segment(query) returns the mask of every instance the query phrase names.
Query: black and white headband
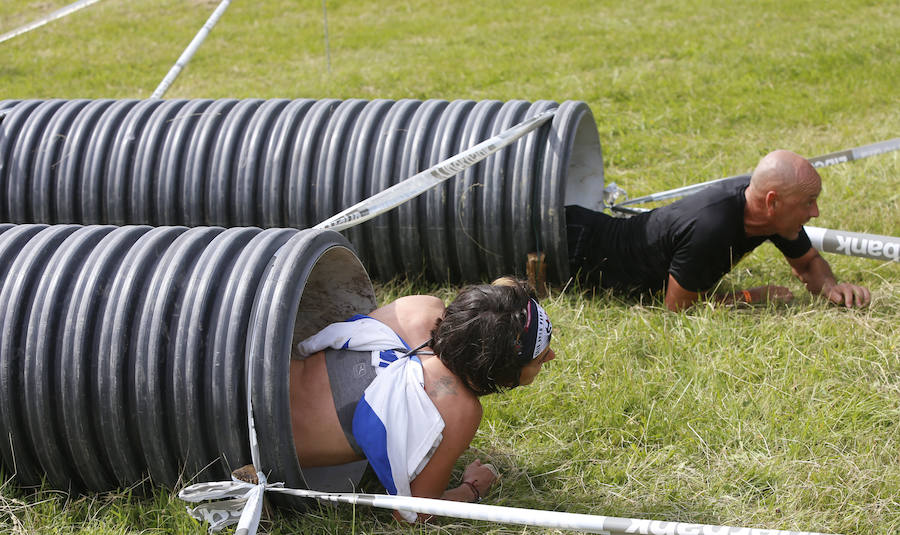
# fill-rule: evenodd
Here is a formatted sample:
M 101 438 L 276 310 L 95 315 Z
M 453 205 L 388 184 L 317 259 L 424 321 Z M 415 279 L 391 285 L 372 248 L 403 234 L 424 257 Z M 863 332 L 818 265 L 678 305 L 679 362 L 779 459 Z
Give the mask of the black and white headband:
M 522 359 L 530 361 L 536 358 L 546 350 L 550 343 L 552 332 L 552 324 L 545 310 L 539 305 L 535 299 L 530 299 L 526 309 L 526 321 L 522 338 L 519 350 L 519 354 Z

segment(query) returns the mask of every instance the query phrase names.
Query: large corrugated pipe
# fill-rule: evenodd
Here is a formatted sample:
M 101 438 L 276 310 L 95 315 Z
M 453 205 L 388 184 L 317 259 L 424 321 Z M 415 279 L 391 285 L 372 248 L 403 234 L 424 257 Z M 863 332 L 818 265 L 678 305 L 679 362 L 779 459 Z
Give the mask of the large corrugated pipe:
M 510 273 L 524 274 L 527 253 L 540 250 L 548 255 L 550 279 L 563 281 L 569 278 L 563 216 L 567 202 L 600 209 L 604 183 L 601 150 L 594 117 L 585 102 L 430 100 L 168 100 L 48 100 L 0 101 L 0 223 L 51 223 L 246 226 L 308 228 L 378 192 L 547 109 L 557 109 L 553 121 L 418 198 L 346 232 L 373 276 L 386 279 L 398 274 L 423 274 L 431 280 L 473 281 Z
M 375 308 L 374 290 L 364 269 L 345 238 L 334 231 L 248 228 L 44 225 L 0 225 L 0 458 L 5 473 L 21 485 L 47 484 L 56 489 L 100 491 L 135 485 L 148 475 L 154 483 L 172 486 L 182 479 L 220 479 L 250 461 L 246 407 L 246 362 L 255 367 L 252 395 L 263 464 L 271 480 L 304 485 L 291 433 L 289 367 L 292 344 L 331 323 Z

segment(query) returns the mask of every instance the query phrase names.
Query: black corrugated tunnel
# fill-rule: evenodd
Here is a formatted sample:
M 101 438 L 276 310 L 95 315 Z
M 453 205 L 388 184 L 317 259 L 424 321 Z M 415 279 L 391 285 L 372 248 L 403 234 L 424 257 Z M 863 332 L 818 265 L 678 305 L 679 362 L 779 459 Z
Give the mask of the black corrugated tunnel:
M 198 227 L 0 225 L 0 437 L 0 459 L 5 475 L 21 486 L 45 485 L 68 491 L 101 491 L 133 486 L 145 480 L 172 487 L 184 481 L 226 479 L 232 470 L 250 462 L 246 407 L 248 361 L 255 371 L 251 388 L 263 463 L 272 480 L 305 487 L 291 433 L 289 371 L 292 345 L 328 324 L 375 308 L 373 286 L 348 241 L 337 232 L 316 230 Z
M 563 209 L 567 203 L 602 209 L 603 165 L 600 144 L 592 112 L 584 102 L 465 100 L 291 100 L 280 99 L 152 100 L 46 100 L 0 101 L 0 222 L 220 226 L 241 226 L 309 228 L 348 207 L 545 110 L 557 109 L 553 120 L 499 152 L 413 200 L 346 233 L 372 276 L 384 280 L 402 273 L 438 281 L 475 281 L 512 273 L 524 275 L 528 252 L 546 252 L 550 279 L 562 282 L 569 279 Z

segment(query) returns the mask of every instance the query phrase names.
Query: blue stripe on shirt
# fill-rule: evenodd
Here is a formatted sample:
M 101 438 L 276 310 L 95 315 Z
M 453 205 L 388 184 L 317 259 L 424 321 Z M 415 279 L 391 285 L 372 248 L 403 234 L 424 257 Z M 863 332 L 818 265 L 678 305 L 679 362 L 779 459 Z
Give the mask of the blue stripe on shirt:
M 352 426 L 352 431 L 355 439 L 360 446 L 382 485 L 389 494 L 396 495 L 397 491 L 393 478 L 387 450 L 387 443 L 386 430 L 383 423 L 363 396 L 355 410 Z

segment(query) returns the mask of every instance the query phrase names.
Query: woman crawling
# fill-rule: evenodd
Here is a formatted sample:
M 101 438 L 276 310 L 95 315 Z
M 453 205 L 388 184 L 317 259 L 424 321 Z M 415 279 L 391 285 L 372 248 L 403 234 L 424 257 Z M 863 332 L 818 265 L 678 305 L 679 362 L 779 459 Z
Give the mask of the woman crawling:
M 468 286 L 445 308 L 440 298 L 422 295 L 402 297 L 365 315 L 330 325 L 298 345 L 299 353 L 307 358 L 291 361 L 291 384 L 303 387 L 291 389 L 292 431 L 301 468 L 339 465 L 365 458 L 390 494 L 475 502 L 487 493 L 497 477 L 493 467 L 476 460 L 466 467 L 459 487 L 447 488 L 454 464 L 471 443 L 482 417 L 481 396 L 532 383 L 544 363 L 556 357 L 549 346 L 552 328 L 550 320 L 524 282 L 504 277 L 489 285 Z M 396 511 L 406 521 L 416 521 L 415 513 Z

